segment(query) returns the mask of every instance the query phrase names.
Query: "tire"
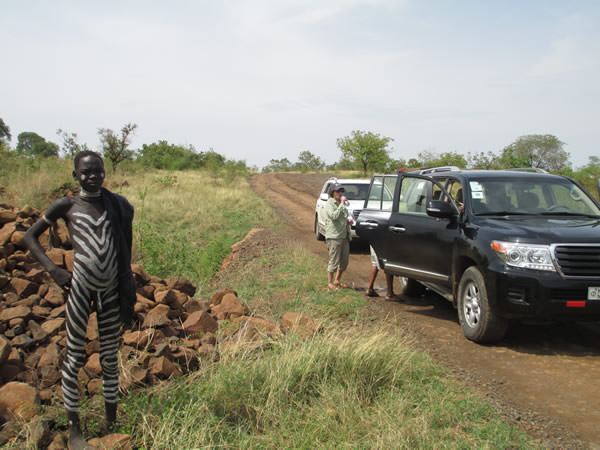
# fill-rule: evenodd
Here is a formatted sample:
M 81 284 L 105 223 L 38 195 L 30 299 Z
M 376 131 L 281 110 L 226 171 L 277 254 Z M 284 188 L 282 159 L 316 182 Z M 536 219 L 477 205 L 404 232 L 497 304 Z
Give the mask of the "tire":
M 318 215 L 315 215 L 314 232 L 315 230 L 316 239 L 319 241 L 323 241 L 325 240 L 325 236 L 321 234 L 318 228 Z
M 400 291 L 405 295 L 413 297 L 419 297 L 424 295 L 426 289 L 423 285 L 416 281 L 416 280 L 404 277 L 398 277 L 398 280 Z
M 497 342 L 505 336 L 508 326 L 508 321 L 497 314 L 494 307 L 489 303 L 485 281 L 480 271 L 474 265 L 465 270 L 462 276 L 459 284 L 457 305 L 458 309 L 459 321 L 466 338 L 480 344 Z

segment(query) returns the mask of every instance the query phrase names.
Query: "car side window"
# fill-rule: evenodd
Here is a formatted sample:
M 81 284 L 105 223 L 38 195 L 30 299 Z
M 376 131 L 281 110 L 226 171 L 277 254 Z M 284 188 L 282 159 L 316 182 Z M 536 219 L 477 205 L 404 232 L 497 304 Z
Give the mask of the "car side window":
M 382 205 L 383 180 L 383 176 L 374 176 L 367 201 L 366 208 L 373 209 L 381 209 Z
M 384 177 L 383 184 L 382 200 L 381 209 L 386 211 L 390 211 L 392 210 L 394 194 L 398 178 L 397 176 L 387 176 L 389 177 Z
M 400 199 L 398 209 L 399 212 L 403 212 L 417 214 L 426 214 L 426 205 L 429 191 L 432 183 L 426 180 L 407 177 L 402 179 Z

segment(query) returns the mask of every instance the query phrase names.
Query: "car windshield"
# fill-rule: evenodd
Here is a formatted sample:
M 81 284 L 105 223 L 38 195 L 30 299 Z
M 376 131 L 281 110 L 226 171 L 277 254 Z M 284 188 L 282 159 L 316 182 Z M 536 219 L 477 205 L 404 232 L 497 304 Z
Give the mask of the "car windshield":
M 580 215 L 600 217 L 600 210 L 588 195 L 588 194 L 568 179 L 544 177 L 545 178 L 528 178 L 482 179 L 469 181 L 473 213 L 477 215 L 496 215 L 519 214 L 549 215 L 576 216 Z
M 366 200 L 369 188 L 369 184 L 363 184 L 343 183 L 344 190 L 344 194 L 348 200 Z

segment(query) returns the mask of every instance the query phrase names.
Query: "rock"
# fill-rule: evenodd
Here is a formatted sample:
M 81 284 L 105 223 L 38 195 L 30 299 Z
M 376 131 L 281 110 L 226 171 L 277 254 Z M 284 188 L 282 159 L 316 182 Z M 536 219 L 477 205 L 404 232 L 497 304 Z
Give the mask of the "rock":
M 18 230 L 15 230 L 12 234 L 10 238 L 10 243 L 16 246 L 16 247 L 25 248 L 24 237 L 26 232 Z
M 271 337 L 276 337 L 281 335 L 281 330 L 278 324 L 274 322 L 268 320 L 255 317 L 242 316 L 234 321 L 238 321 L 242 330 L 245 328 L 249 329 L 253 329 L 257 331 L 261 334 L 265 334 Z
M 153 286 L 149 285 L 145 285 L 143 286 L 138 288 L 137 291 L 140 295 L 150 300 L 153 300 L 154 298 L 153 294 L 155 289 Z
M 37 269 L 33 269 L 29 270 L 25 275 L 26 279 L 35 283 L 38 285 L 49 282 L 49 278 L 48 274 L 45 270 Z
M 177 296 L 174 290 L 168 289 L 164 289 L 162 290 L 156 290 L 154 293 L 154 298 L 157 303 L 161 303 L 165 304 L 170 305 L 176 301 L 177 301 Z
M 24 319 L 19 317 L 20 318 L 15 318 L 10 320 L 8 323 L 9 328 L 13 328 L 18 326 L 20 325 L 22 326 L 24 322 Z M 20 327 L 24 330 L 15 334 L 20 334 L 25 331 L 23 327 Z
M 71 248 L 71 244 L 69 235 L 68 230 L 65 224 L 61 222 L 57 222 L 54 230 L 57 237 L 60 243 L 60 247 L 65 248 Z
M 67 448 L 67 440 L 66 436 L 62 433 L 58 433 L 54 435 L 54 436 L 47 449 L 48 450 L 63 450 Z
M 0 415 L 5 421 L 9 421 L 15 418 L 25 421 L 29 420 L 38 414 L 39 402 L 39 398 L 36 389 L 24 383 L 18 382 L 9 382 L 0 388 Z
M 23 424 L 18 421 L 12 421 L 3 425 L 0 429 L 0 446 L 4 447 L 5 444 L 17 437 L 22 430 Z
M 16 380 L 19 374 L 21 374 L 23 370 L 19 365 L 10 363 L 4 363 L 0 368 L 0 377 L 4 382 L 8 382 Z
M 148 311 L 149 310 L 149 306 L 147 304 L 143 303 L 136 302 L 134 306 L 134 312 L 138 314 L 140 314 L 144 316 Z
M 13 233 L 16 229 L 16 222 L 8 222 L 10 223 L 5 223 L 0 229 L 0 245 L 4 245 L 8 243 L 10 240 Z
M 33 207 L 29 205 L 25 205 L 19 212 L 18 214 L 20 217 L 27 218 L 36 215 L 36 211 Z
M 32 314 L 36 319 L 41 320 L 47 317 L 50 313 L 50 308 L 37 305 L 36 305 L 32 307 Z
M 198 311 L 190 314 L 183 324 L 183 328 L 186 334 L 191 335 L 199 335 L 206 332 L 216 332 L 218 328 L 218 325 L 216 321 L 208 312 L 204 311 Z
M 0 366 L 6 362 L 10 354 L 12 349 L 10 344 L 7 339 L 0 335 Z
M 173 375 L 177 377 L 182 375 L 182 373 L 178 366 L 165 357 L 161 356 L 151 361 L 150 366 L 150 374 L 154 375 L 164 379 L 168 378 Z
M 72 272 L 74 267 L 74 253 L 71 249 L 70 251 L 65 251 L 64 255 L 65 267 L 68 271 Z
M 42 404 L 50 404 L 53 398 L 53 393 L 51 389 L 43 389 L 39 391 L 39 397 Z
M 66 304 L 57 307 L 51 310 L 51 312 L 49 318 L 52 319 L 65 316 Z
M 243 306 L 239 300 L 233 293 L 228 293 L 224 295 L 220 303 L 212 308 L 212 311 L 217 314 L 217 318 L 221 320 L 226 319 L 240 317 L 248 313 L 248 309 Z
M 152 307 L 156 306 L 156 302 L 146 297 L 145 297 L 139 293 L 136 293 L 136 304 L 139 303 L 141 303 L 147 305 L 151 308 L 154 308 Z
M 122 340 L 125 345 L 129 345 L 139 349 L 144 347 L 150 344 L 153 340 L 155 336 L 155 332 L 152 328 L 140 331 L 130 331 L 123 333 Z
M 282 328 L 285 333 L 291 331 L 303 338 L 307 338 L 322 330 L 322 325 L 312 318 L 297 312 L 285 312 L 282 317 Z
M 224 296 L 229 293 L 232 293 L 237 296 L 237 293 L 233 290 L 228 288 L 224 289 L 226 290 L 218 291 L 211 297 L 210 304 L 215 306 L 220 304 Z
M 183 277 L 172 277 L 165 280 L 169 288 L 182 292 L 192 298 L 196 291 L 196 287 L 187 279 Z
M 197 351 L 187 347 L 179 346 L 173 354 L 173 359 L 178 362 L 179 367 L 186 371 L 197 370 L 199 366 L 199 360 Z
M 90 356 L 94 353 L 99 353 L 100 349 L 100 341 L 98 340 L 93 340 L 95 341 L 87 342 L 84 346 L 84 348 L 86 355 Z
M 44 352 L 41 356 L 37 364 L 37 368 L 41 369 L 42 368 L 52 366 L 57 366 L 59 361 L 59 351 L 57 343 L 50 343 L 46 348 Z
M 98 339 L 99 337 L 98 325 L 97 320 L 97 314 L 98 313 L 94 312 L 89 315 L 86 332 L 86 337 L 89 341 L 93 341 Z
M 21 334 L 11 339 L 11 344 L 13 347 L 22 348 L 26 349 L 30 347 L 34 344 L 34 342 L 31 337 L 30 337 L 25 334 Z
M 50 286 L 44 298 L 50 305 L 55 306 L 60 306 L 64 304 L 64 299 L 62 290 L 54 286 Z
M 40 382 L 40 388 L 48 388 L 58 383 L 61 379 L 61 373 L 56 366 L 47 366 L 39 370 Z
M 9 282 L 10 280 L 8 276 L 2 275 L 0 273 L 0 289 L 4 288 Z M 4 262 L 4 266 L 6 265 L 6 261 L 5 259 L 1 259 L 0 262 Z M 4 270 L 2 269 L 4 268 L 0 266 L 0 271 Z
M 48 337 L 48 333 L 36 322 L 33 320 L 29 320 L 28 325 L 29 331 L 31 332 L 33 341 L 36 343 L 43 341 Z
M 124 450 L 131 450 L 130 435 L 122 434 L 115 434 L 117 433 L 107 435 L 101 438 L 97 438 L 91 439 L 88 443 L 92 448 L 101 449 Z
M 102 372 L 100 361 L 100 357 L 99 353 L 93 353 L 88 359 L 84 367 L 85 370 L 90 377 L 95 377 L 99 376 Z
M 87 390 L 90 395 L 94 395 L 99 393 L 101 392 L 102 384 L 102 380 L 98 378 L 94 378 L 89 381 L 87 385 Z
M 46 250 L 46 254 L 51 261 L 58 266 L 62 268 L 64 268 L 64 259 L 65 251 L 62 249 L 58 248 L 54 248 L 47 251 Z
M 170 309 L 168 305 L 163 304 L 159 304 L 148 312 L 145 318 L 143 323 L 142 328 L 153 328 L 162 326 L 166 325 L 170 323 L 168 316 Z
M 37 294 L 38 295 L 42 298 L 44 298 L 47 293 L 49 289 L 49 285 L 45 284 L 41 284 L 39 288 Z
M 198 354 L 200 358 L 208 360 L 214 360 L 216 356 L 216 347 L 213 345 L 208 344 L 206 345 L 202 345 L 198 350 Z
M 13 222 L 16 221 L 17 215 L 14 211 L 8 209 L 0 208 L 0 225 L 2 225 L 9 222 Z
M 155 357 L 159 357 L 163 356 L 169 359 L 172 355 L 169 346 L 169 344 L 165 342 L 159 344 L 155 347 L 154 354 Z
M 57 319 L 52 319 L 45 321 L 41 324 L 42 329 L 50 336 L 53 336 L 56 332 L 62 328 L 65 322 L 65 318 L 55 318 Z
M 25 279 L 18 278 L 14 278 L 9 282 L 19 297 L 24 298 L 32 294 L 37 293 L 39 287 L 37 284 Z
M 149 283 L 151 281 L 150 277 L 145 270 L 140 264 L 132 264 L 131 267 L 132 272 L 134 277 L 134 279 L 138 285 L 139 286 L 145 285 Z
M 198 311 L 207 311 L 209 310 L 209 306 L 208 302 L 203 302 L 193 299 L 189 299 L 183 306 L 184 310 L 189 313 L 195 312 Z

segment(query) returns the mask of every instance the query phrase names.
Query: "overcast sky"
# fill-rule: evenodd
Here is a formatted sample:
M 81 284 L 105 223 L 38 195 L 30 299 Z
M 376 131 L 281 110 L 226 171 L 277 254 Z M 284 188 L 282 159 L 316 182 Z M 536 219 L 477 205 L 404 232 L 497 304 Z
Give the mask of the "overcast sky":
M 306 0 L 160 1 L 3 1 L 0 7 L 0 116 L 10 126 L 15 146 L 18 133 L 31 130 L 59 144 L 58 127 L 78 134 L 90 147 L 98 149 L 97 127 L 118 129 L 128 122 L 138 123 L 133 148 L 162 139 L 178 144 L 193 144 L 198 151 L 212 148 L 230 158 L 245 159 L 249 165 L 265 166 L 271 158 L 296 160 L 300 151 L 309 150 L 331 163 L 340 157 L 335 140 L 359 128 L 394 138 L 392 157 L 409 159 L 422 150 L 470 152 L 497 151 L 524 134 L 554 134 L 564 141 L 575 167 L 586 163 L 589 155 L 600 155 L 600 1 Z

